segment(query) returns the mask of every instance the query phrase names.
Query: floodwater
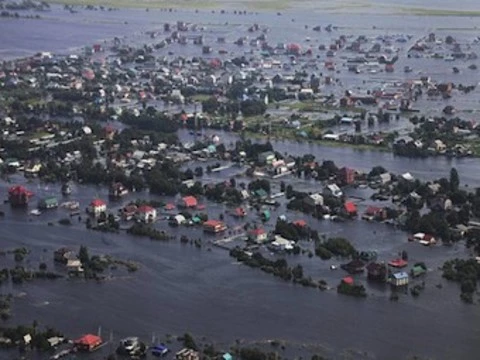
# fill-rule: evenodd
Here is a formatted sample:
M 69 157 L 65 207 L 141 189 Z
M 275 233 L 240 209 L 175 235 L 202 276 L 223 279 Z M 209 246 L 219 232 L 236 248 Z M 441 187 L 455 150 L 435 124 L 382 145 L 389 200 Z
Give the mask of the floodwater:
M 425 290 L 417 300 L 406 294 L 397 302 L 388 301 L 388 291 L 369 287 L 369 298 L 360 300 L 338 295 L 333 291 L 322 292 L 289 284 L 255 270 L 234 263 L 224 250 L 206 246 L 200 249 L 174 241 L 161 243 L 123 235 L 102 234 L 85 230 L 80 223 L 66 229 L 58 225 L 47 227 L 47 221 L 55 221 L 64 216 L 59 209 L 33 219 L 21 211 L 10 211 L 7 205 L 1 205 L 6 214 L 1 221 L 0 247 L 5 248 L 25 246 L 33 250 L 27 261 L 34 266 L 41 261 L 51 262 L 52 251 L 61 246 L 88 245 L 91 254 L 108 254 L 140 262 L 142 269 L 128 277 L 101 283 L 60 280 L 0 288 L 3 293 L 28 294 L 14 301 L 12 323 L 30 323 L 34 318 L 41 324 L 53 325 L 71 337 L 102 328 L 104 337 L 113 332 L 115 339 L 135 335 L 148 339 L 151 335 L 178 334 L 187 331 L 216 341 L 226 348 L 237 339 L 255 340 L 280 339 L 295 343 L 321 344 L 332 358 L 348 349 L 365 352 L 378 359 L 403 359 L 412 354 L 438 359 L 476 359 L 480 349 L 480 307 L 461 304 L 457 285 L 443 281 L 437 268 L 445 259 L 467 255 L 462 246 L 426 248 L 406 242 L 407 234 L 387 227 L 358 220 L 341 224 L 315 221 L 300 214 L 286 212 L 283 204 L 274 216 L 285 212 L 290 219 L 304 218 L 322 233 L 346 236 L 361 249 L 377 249 L 382 258 L 389 259 L 405 248 L 413 261 L 425 260 L 431 270 L 427 276 Z M 112 12 L 83 12 L 71 15 L 56 8 L 42 20 L 0 20 L 1 57 L 7 58 L 26 55 L 41 51 L 67 52 L 79 47 L 116 36 L 143 37 L 142 32 L 160 28 L 165 21 L 172 21 L 172 14 L 159 11 L 123 10 Z M 272 29 L 268 39 L 284 42 L 306 37 L 303 25 L 332 24 L 351 28 L 350 32 L 372 29 L 372 24 L 396 33 L 424 34 L 431 29 L 445 27 L 444 20 L 450 28 L 472 29 L 477 19 L 399 16 L 333 14 L 292 12 L 279 17 L 271 13 L 243 16 L 213 14 L 202 10 L 202 21 L 217 28 L 215 35 L 224 30 L 234 41 L 236 32 L 255 22 L 269 24 Z M 275 150 L 296 155 L 311 153 L 319 160 L 328 159 L 363 171 L 380 164 L 394 173 L 410 172 L 423 180 L 447 176 L 451 167 L 458 168 L 462 185 L 479 186 L 480 160 L 471 158 L 459 159 L 434 158 L 424 159 L 407 159 L 385 153 L 338 148 L 288 141 L 274 141 Z M 291 256 L 286 259 L 292 264 L 301 263 L 308 274 L 317 279 L 324 278 L 333 287 L 344 274 L 327 270 L 335 261 L 323 262 L 316 258 Z M 94 196 L 106 197 L 106 189 L 75 185 L 72 197 L 80 201 L 83 209 Z M 58 186 L 29 183 L 29 187 L 40 197 L 46 194 L 59 194 Z M 199 15 L 192 12 L 176 11 L 174 20 L 197 21 Z M 188 228 L 171 229 L 177 235 L 186 234 L 192 238 L 199 237 L 201 232 Z M 223 205 L 207 204 L 210 216 L 224 211 Z M 304 188 L 315 189 L 319 184 L 287 178 Z M 237 140 L 232 134 L 219 133 L 226 142 Z M 368 198 L 368 192 L 350 190 L 352 195 Z M 186 131 L 179 134 L 184 141 L 192 140 Z M 0 191 L 3 195 L 10 184 L 0 183 Z M 0 352 L 0 359 L 11 359 L 13 355 Z M 0 258 L 1 266 L 10 264 L 8 258 Z M 456 30 L 468 38 L 470 30 Z M 131 198 L 148 197 L 148 194 L 133 194 Z M 227 219 L 228 225 L 235 225 L 235 220 Z M 360 210 L 368 205 L 368 201 L 360 204 Z M 231 177 L 230 172 L 219 177 Z M 442 290 L 434 286 L 443 283 Z M 23 181 L 15 176 L 13 182 Z M 165 227 L 160 221 L 156 226 Z

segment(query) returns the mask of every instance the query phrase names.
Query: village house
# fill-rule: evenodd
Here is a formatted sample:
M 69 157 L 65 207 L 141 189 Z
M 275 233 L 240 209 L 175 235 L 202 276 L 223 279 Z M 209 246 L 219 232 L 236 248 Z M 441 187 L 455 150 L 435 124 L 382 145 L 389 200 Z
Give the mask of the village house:
M 84 271 L 81 261 L 78 259 L 68 259 L 66 265 L 69 275 L 78 275 L 83 273 Z
M 366 210 L 362 216 L 362 219 L 370 221 L 373 220 L 385 220 L 387 215 L 385 209 L 379 207 L 373 206 L 369 206 Z
M 184 215 L 180 214 L 178 214 L 176 215 L 171 217 L 169 221 L 169 224 L 172 226 L 179 226 L 186 223 L 186 219 Z
M 96 335 L 91 334 L 87 334 L 76 340 L 74 342 L 75 347 L 80 351 L 89 352 L 93 351 L 99 347 L 103 342 L 102 338 Z
M 58 207 L 58 201 L 56 197 L 50 196 L 52 197 L 47 197 L 40 200 L 38 204 L 38 208 L 42 210 L 44 210 L 56 208 Z
M 197 207 L 198 203 L 197 199 L 193 196 L 184 196 L 179 202 L 178 206 L 184 208 L 193 208 Z
M 135 215 L 135 219 L 138 221 L 146 223 L 150 223 L 156 220 L 157 214 L 156 209 L 148 205 L 143 205 L 137 208 Z
M 92 200 L 87 209 L 87 212 L 92 215 L 96 217 L 100 215 L 102 213 L 106 212 L 107 208 L 107 207 L 106 203 L 102 200 L 97 198 L 97 199 Z
M 109 189 L 109 196 L 112 198 L 119 198 L 124 196 L 128 194 L 128 190 L 122 183 L 118 182 L 111 184 L 111 185 Z
M 130 203 L 132 204 L 128 204 L 125 206 L 120 210 L 121 216 L 123 219 L 124 220 L 129 221 L 134 217 L 137 210 L 137 205 Z
M 391 182 L 392 178 L 390 173 L 386 172 L 381 174 L 378 176 L 378 182 L 381 184 L 387 184 Z
M 386 282 L 387 280 L 388 272 L 387 265 L 384 263 L 379 263 L 373 262 L 369 264 L 368 264 L 366 268 L 367 270 L 367 276 L 369 280 L 381 282 Z
M 289 251 L 293 250 L 293 246 L 295 245 L 295 241 L 289 240 L 282 237 L 278 235 L 275 235 L 274 241 L 270 243 L 269 248 L 273 251 L 278 251 L 276 252 L 283 251 Z
M 35 163 L 28 166 L 25 166 L 24 173 L 26 177 L 36 177 L 42 168 L 42 164 L 38 163 Z
M 363 273 L 364 271 L 365 263 L 362 261 L 358 259 L 354 259 L 349 262 L 349 263 L 343 264 L 342 263 L 341 268 L 346 271 L 350 274 L 354 274 Z
M 324 205 L 324 199 L 322 195 L 318 193 L 314 194 L 311 194 L 305 197 L 303 200 L 306 205 L 311 207 L 322 206 Z
M 344 205 L 344 209 L 347 216 L 352 217 L 356 216 L 357 214 L 357 207 L 355 203 L 351 201 L 347 201 Z
M 267 239 L 267 232 L 262 228 L 257 228 L 253 229 L 248 232 L 248 236 L 249 240 L 254 242 L 257 243 L 262 243 L 266 241 Z
M 268 152 L 265 152 L 258 154 L 258 163 L 263 165 L 267 165 L 270 164 L 275 161 L 276 157 L 274 152 L 270 151 L 266 151 Z
M 347 167 L 342 167 L 338 172 L 337 176 L 337 180 L 343 185 L 350 185 L 354 183 L 355 181 L 355 170 Z
M 54 255 L 54 261 L 63 264 L 67 264 L 68 260 L 71 259 L 75 259 L 76 257 L 75 253 L 71 250 L 67 248 L 64 247 L 59 249 L 55 250 Z
M 200 360 L 200 356 L 198 352 L 191 349 L 184 348 L 176 353 L 175 358 L 177 360 Z
M 203 228 L 205 232 L 210 233 L 219 233 L 224 231 L 228 228 L 227 227 L 222 221 L 216 220 L 207 220 L 207 221 L 203 223 Z
M 395 287 L 399 287 L 408 285 L 409 281 L 409 274 L 403 271 L 401 272 L 399 272 L 391 274 L 389 278 L 390 284 Z
M 414 265 L 410 272 L 411 276 L 414 278 L 418 277 L 425 274 L 427 270 L 426 265 L 422 263 L 418 263 Z
M 335 184 L 327 184 L 323 190 L 323 194 L 327 196 L 332 196 L 338 198 L 342 197 L 343 195 L 343 193 L 339 186 Z
M 237 207 L 232 214 L 234 217 L 241 218 L 245 217 L 247 214 L 246 210 L 242 207 Z

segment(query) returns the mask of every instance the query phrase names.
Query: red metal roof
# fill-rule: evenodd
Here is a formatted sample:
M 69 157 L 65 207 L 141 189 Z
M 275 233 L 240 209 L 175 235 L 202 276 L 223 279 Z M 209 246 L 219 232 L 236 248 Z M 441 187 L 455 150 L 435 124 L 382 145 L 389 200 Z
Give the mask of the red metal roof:
M 369 206 L 365 212 L 365 214 L 370 215 L 375 215 L 383 210 L 381 209 L 383 208 L 373 206 Z
M 264 229 L 262 228 L 258 228 L 250 230 L 250 234 L 254 235 L 255 236 L 262 235 L 266 233 Z
M 393 267 L 400 268 L 402 268 L 408 265 L 408 262 L 402 259 L 396 259 L 392 260 L 387 264 Z
M 344 204 L 344 206 L 346 211 L 351 214 L 357 212 L 357 208 L 356 204 L 350 201 L 349 201 Z
M 192 196 L 187 196 L 182 199 L 186 207 L 193 207 L 197 206 L 198 202 L 196 198 Z
M 99 199 L 95 199 L 89 204 L 94 207 L 98 207 L 105 206 L 106 204 L 103 200 Z
M 292 223 L 296 226 L 302 227 L 305 227 L 307 224 L 305 220 L 297 220 Z
M 154 208 L 148 205 L 144 205 L 140 206 L 137 210 L 137 212 L 143 213 L 147 213 L 151 212 L 155 210 Z
M 169 203 L 165 205 L 165 210 L 173 210 L 175 207 L 175 205 L 171 203 Z
M 82 337 L 76 340 L 75 339 L 75 344 L 85 345 L 86 346 L 97 346 L 101 344 L 103 342 L 102 341 L 101 337 L 91 334 L 87 334 Z
M 11 187 L 8 192 L 9 192 L 9 195 L 25 195 L 29 197 L 34 195 L 33 194 L 33 193 L 29 191 L 25 188 L 23 186 L 17 185 L 12 187 Z
M 214 227 L 219 225 L 223 225 L 223 222 L 222 222 L 218 220 L 208 220 L 202 225 L 207 226 L 209 226 Z

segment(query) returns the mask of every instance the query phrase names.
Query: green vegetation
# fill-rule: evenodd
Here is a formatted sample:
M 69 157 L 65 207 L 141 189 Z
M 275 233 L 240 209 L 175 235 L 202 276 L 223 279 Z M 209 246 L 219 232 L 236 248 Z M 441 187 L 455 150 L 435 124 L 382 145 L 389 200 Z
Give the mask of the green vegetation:
M 267 259 L 261 254 L 257 252 L 252 255 L 251 256 L 240 248 L 236 247 L 230 251 L 230 255 L 239 261 L 253 268 L 259 268 L 263 271 L 274 275 L 286 281 L 292 281 L 301 284 L 302 286 L 318 288 L 322 290 L 326 289 L 327 285 L 325 281 L 321 280 L 317 282 L 310 277 L 305 277 L 302 266 L 297 264 L 294 268 L 290 267 L 285 259 L 271 260 Z
M 315 254 L 324 260 L 330 259 L 332 256 L 349 257 L 353 256 L 358 253 L 355 248 L 347 239 L 340 237 L 334 237 L 322 242 L 318 240 L 315 247 Z
M 478 282 L 480 279 L 480 264 L 474 259 L 470 259 L 466 260 L 462 259 L 456 259 L 445 262 L 442 268 L 443 272 L 443 277 L 448 280 L 460 283 L 461 293 L 460 298 L 467 303 L 473 303 L 473 296 L 477 288 Z
M 412 7 L 410 8 L 400 8 L 401 12 L 421 16 L 451 16 L 472 17 L 476 17 L 480 16 L 480 11 L 476 10 L 463 10 L 443 9 L 421 8 Z
M 160 231 L 148 225 L 140 223 L 134 223 L 127 231 L 128 234 L 139 236 L 148 237 L 152 240 L 167 241 L 172 239 L 172 236 L 170 236 L 164 231 Z
M 365 297 L 367 296 L 365 288 L 363 285 L 351 284 L 346 284 L 346 283 L 342 281 L 337 287 L 337 292 L 341 294 L 357 297 Z
M 40 351 L 49 351 L 51 348 L 50 343 L 46 340 L 52 337 L 62 337 L 63 339 L 63 334 L 53 328 L 47 327 L 43 330 L 39 329 L 38 323 L 34 320 L 31 326 L 23 326 L 21 325 L 14 328 L 8 328 L 0 329 L 0 336 L 10 340 L 10 346 L 19 346 L 21 351 L 26 349 L 26 346 L 24 342 L 24 336 L 28 334 L 32 337 L 30 345 L 31 349 L 36 349 Z

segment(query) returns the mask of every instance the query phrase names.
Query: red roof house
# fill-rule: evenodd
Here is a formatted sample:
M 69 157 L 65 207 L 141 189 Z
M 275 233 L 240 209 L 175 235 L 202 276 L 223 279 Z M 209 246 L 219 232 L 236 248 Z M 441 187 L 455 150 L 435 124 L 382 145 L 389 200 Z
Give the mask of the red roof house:
M 407 266 L 408 264 L 409 263 L 405 260 L 401 259 L 395 259 L 388 262 L 388 264 L 389 266 L 397 268 L 402 268 Z
M 344 167 L 339 170 L 337 177 L 339 181 L 342 185 L 349 185 L 354 183 L 355 181 L 355 170 L 351 168 L 345 167 Z
M 356 204 L 350 201 L 346 201 L 344 205 L 345 210 L 349 216 L 355 216 L 357 213 L 357 208 Z
M 107 208 L 106 203 L 102 200 L 97 198 L 97 199 L 92 200 L 87 210 L 87 212 L 96 216 L 103 212 L 105 212 Z
M 99 347 L 103 342 L 102 338 L 98 336 L 91 334 L 87 334 L 74 341 L 74 343 L 77 349 L 81 351 L 92 351 Z
M 203 223 L 203 227 L 205 232 L 213 233 L 217 233 L 225 231 L 227 228 L 227 227 L 222 221 L 216 220 L 209 220 Z
M 302 228 L 306 226 L 307 226 L 307 224 L 305 220 L 297 220 L 293 222 L 294 225 L 299 227 L 303 227 Z
M 348 277 L 344 277 L 342 280 L 343 283 L 349 285 L 353 285 L 354 283 L 354 279 L 350 276 L 346 276 Z
M 255 242 L 260 243 L 264 242 L 267 238 L 267 232 L 262 228 L 256 228 L 254 229 L 253 229 L 248 232 L 248 236 L 250 240 Z
M 137 210 L 135 216 L 137 220 L 146 223 L 152 222 L 156 219 L 157 213 L 156 214 L 156 209 L 148 205 L 141 205 Z
M 179 206 L 187 208 L 193 208 L 197 206 L 198 204 L 198 203 L 197 199 L 193 196 L 187 196 L 182 198 L 179 204 Z
M 175 205 L 171 203 L 169 203 L 165 205 L 164 209 L 168 211 L 175 209 Z
M 9 189 L 8 194 L 9 201 L 12 206 L 25 206 L 27 205 L 29 200 L 33 195 L 33 193 L 27 190 L 27 189 L 22 186 L 17 185 L 19 186 L 14 186 Z
M 244 217 L 246 216 L 246 212 L 244 208 L 240 207 L 237 207 L 234 212 L 233 215 L 236 217 Z

